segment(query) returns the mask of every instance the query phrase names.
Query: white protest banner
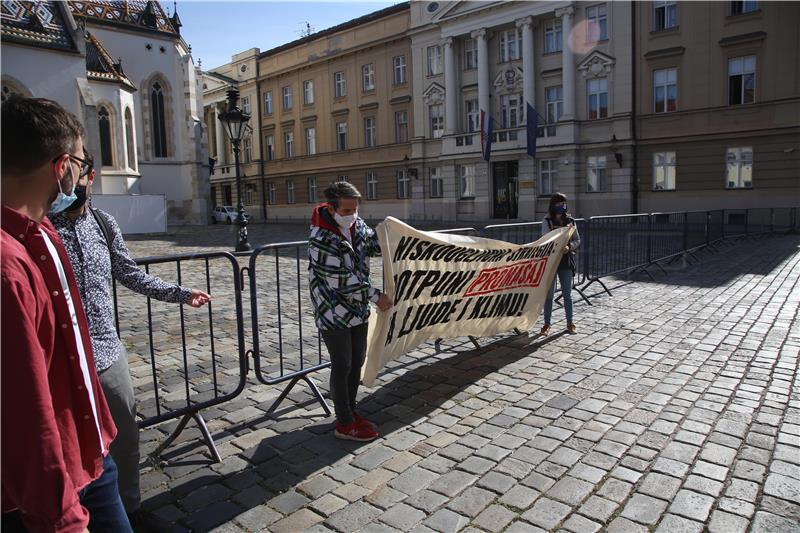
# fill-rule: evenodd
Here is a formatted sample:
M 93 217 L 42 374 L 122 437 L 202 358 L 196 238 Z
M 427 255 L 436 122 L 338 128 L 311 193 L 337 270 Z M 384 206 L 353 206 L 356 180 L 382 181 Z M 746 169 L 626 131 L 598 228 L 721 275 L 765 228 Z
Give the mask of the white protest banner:
M 541 312 L 564 250 L 573 231 L 572 227 L 556 229 L 534 243 L 519 245 L 484 238 L 419 231 L 392 217 L 388 217 L 375 228 L 382 250 L 386 293 L 393 299 L 394 305 L 388 312 L 373 312 L 370 321 L 367 358 L 363 371 L 364 384 L 371 387 L 379 370 L 388 362 L 431 340 L 467 336 L 486 337 L 518 328 L 525 331 L 534 324 Z

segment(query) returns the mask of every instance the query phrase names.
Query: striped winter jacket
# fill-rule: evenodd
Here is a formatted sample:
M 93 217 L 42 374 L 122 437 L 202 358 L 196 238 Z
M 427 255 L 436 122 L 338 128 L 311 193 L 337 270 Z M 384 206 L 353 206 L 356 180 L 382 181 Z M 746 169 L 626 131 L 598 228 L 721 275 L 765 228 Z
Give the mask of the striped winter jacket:
M 366 323 L 370 313 L 369 302 L 378 302 L 380 290 L 371 286 L 369 256 L 380 256 L 380 246 L 375 232 L 359 217 L 350 229 L 352 243 L 346 238 L 326 209 L 327 204 L 320 204 L 314 208 L 311 223 L 311 232 L 309 240 L 309 283 L 316 324 L 319 330 L 343 329 Z

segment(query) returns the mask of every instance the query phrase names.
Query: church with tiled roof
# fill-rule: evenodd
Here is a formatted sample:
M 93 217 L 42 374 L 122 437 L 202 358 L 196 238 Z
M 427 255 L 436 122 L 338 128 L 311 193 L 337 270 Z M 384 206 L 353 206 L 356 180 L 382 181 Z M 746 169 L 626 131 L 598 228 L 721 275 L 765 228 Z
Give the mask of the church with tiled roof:
M 58 2 L 4 0 L 0 5 L 2 28 L 2 100 L 16 94 L 54 99 L 83 120 L 87 132 L 86 145 L 94 157 L 97 176 L 93 189 L 95 204 L 113 200 L 118 220 L 130 219 L 149 197 L 155 204 L 167 205 L 160 224 L 205 224 L 208 220 L 208 155 L 203 131 L 201 74 L 191 55 L 191 48 L 180 35 L 181 23 L 175 4 L 170 15 L 160 2 L 149 0 L 117 1 L 101 0 Z M 130 232 L 140 231 L 142 225 L 131 223 Z

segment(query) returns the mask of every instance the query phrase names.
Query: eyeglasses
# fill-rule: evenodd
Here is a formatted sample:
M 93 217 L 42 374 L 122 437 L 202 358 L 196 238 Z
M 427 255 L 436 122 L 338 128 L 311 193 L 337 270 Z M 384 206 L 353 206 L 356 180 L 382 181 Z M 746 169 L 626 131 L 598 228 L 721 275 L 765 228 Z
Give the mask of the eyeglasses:
M 79 176 L 79 178 L 86 176 L 93 170 L 93 158 L 84 149 L 84 155 L 86 159 L 67 153 L 68 157 L 81 165 Z M 62 154 L 53 158 L 52 163 L 55 163 L 59 159 L 65 154 Z

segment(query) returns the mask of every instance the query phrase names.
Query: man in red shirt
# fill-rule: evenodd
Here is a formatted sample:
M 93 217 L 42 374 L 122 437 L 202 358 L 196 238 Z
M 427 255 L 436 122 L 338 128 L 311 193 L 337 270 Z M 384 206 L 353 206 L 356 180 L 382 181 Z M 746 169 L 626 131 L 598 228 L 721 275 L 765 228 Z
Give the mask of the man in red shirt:
M 132 532 L 118 493 L 116 467 L 107 450 L 116 433 L 94 366 L 87 321 L 67 254 L 53 226 L 44 218 L 48 211 L 60 211 L 71 205 L 79 176 L 90 168 L 83 158 L 82 127 L 76 117 L 51 100 L 12 97 L 1 106 L 3 131 L 1 170 L 2 223 L 0 268 L 2 273 L 2 369 L 1 375 L 2 531 L 14 530 L 73 532 Z

